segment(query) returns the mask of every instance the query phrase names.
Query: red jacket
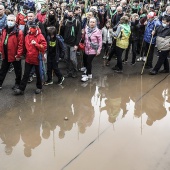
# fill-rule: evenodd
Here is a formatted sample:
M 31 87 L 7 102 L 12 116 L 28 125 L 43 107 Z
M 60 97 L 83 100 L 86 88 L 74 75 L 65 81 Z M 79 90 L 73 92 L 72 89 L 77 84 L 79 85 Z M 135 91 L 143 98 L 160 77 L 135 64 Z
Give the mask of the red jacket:
M 16 58 L 15 57 L 19 58 L 23 55 L 24 43 L 23 45 L 24 41 L 24 36 L 22 31 L 17 29 L 18 28 L 14 27 L 13 31 L 9 34 L 7 47 L 8 53 L 8 62 L 12 62 L 16 61 Z M 2 34 L 0 40 L 0 51 L 2 54 L 2 58 L 5 59 L 6 55 L 5 57 L 4 50 L 4 42 L 6 38 L 7 32 L 6 33 L 6 28 L 2 30 Z
M 24 19 L 27 19 L 27 16 L 22 15 L 24 14 L 18 13 L 16 19 L 17 26 L 18 25 L 26 25 L 26 21 L 25 23 Z
M 40 51 L 42 53 L 44 53 L 47 47 L 47 43 L 44 37 L 41 33 L 40 29 L 38 29 L 36 34 L 32 34 L 28 33 L 25 38 L 26 55 L 26 62 L 30 64 L 37 65 L 39 65 L 39 59 L 38 59 Z M 37 43 L 35 44 L 31 44 L 32 39 L 33 40 Z

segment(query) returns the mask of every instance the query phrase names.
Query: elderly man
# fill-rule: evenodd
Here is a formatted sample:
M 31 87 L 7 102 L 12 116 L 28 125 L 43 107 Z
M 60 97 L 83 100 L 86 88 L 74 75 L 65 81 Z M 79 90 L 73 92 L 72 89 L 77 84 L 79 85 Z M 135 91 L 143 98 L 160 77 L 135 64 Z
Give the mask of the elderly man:
M 16 89 L 20 83 L 21 79 L 21 75 L 22 71 L 21 66 L 21 57 L 23 53 L 23 43 L 24 37 L 22 31 L 17 29 L 16 22 L 16 17 L 13 15 L 8 15 L 7 20 L 7 25 L 2 31 L 1 39 L 2 39 L 1 43 L 0 44 L 0 53 L 2 54 L 3 62 L 2 60 L 2 65 L 0 71 L 0 89 L 2 89 L 2 85 L 8 71 L 10 64 L 12 63 L 14 67 L 16 77 L 15 81 L 15 85 L 12 89 Z

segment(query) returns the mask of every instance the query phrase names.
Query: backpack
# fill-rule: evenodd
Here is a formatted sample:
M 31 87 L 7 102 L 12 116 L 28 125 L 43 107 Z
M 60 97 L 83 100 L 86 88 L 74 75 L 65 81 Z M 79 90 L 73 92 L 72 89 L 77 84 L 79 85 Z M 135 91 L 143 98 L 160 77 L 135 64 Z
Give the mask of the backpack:
M 61 46 L 60 54 L 60 58 L 64 58 L 64 56 L 66 52 L 66 45 L 65 45 L 63 37 L 60 35 L 56 35 L 56 37 L 59 42 L 60 48 Z

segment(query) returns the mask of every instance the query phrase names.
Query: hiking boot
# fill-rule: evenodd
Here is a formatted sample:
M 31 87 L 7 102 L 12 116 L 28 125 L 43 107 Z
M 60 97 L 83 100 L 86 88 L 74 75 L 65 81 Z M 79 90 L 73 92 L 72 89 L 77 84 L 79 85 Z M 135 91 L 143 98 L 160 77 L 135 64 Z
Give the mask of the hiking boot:
M 160 70 L 159 73 L 169 73 L 169 70 Z
M 42 91 L 42 89 L 36 89 L 35 92 L 35 94 L 40 94 Z
M 23 95 L 24 93 L 25 92 L 19 89 L 15 89 L 14 91 L 14 95 Z
M 119 69 L 117 65 L 113 67 L 112 70 L 118 70 Z
M 46 86 L 54 84 L 53 83 L 53 81 L 51 80 L 47 80 L 44 84 Z
M 61 85 L 64 83 L 62 82 L 66 79 L 63 77 L 62 77 L 58 80 L 58 84 Z
M 33 77 L 31 77 L 33 76 L 29 77 L 28 82 L 29 83 L 31 83 L 33 81 Z
M 19 89 L 19 85 L 17 84 L 16 84 L 12 87 L 12 91 L 13 90 Z

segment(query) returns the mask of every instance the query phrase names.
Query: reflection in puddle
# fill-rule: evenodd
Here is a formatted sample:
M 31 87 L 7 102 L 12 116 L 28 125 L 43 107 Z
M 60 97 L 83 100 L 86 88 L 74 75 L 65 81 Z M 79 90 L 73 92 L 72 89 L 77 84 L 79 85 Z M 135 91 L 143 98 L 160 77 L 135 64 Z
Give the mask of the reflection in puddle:
M 137 121 L 138 126 L 139 128 L 138 133 L 143 135 L 143 130 L 148 126 L 152 126 L 161 120 L 165 118 L 169 111 L 170 104 L 169 99 L 169 85 L 167 81 L 164 82 L 155 86 L 158 80 L 147 77 L 143 80 L 139 77 L 119 77 L 105 76 L 91 82 L 81 84 L 76 82 L 71 85 L 70 88 L 53 89 L 48 89 L 46 93 L 39 96 L 33 95 L 32 101 L 23 101 L 20 107 L 14 108 L 9 112 L 0 117 L 0 140 L 1 138 L 0 152 L 4 152 L 7 156 L 14 154 L 15 157 L 22 158 L 23 156 L 28 157 L 35 157 L 43 153 L 50 148 L 47 147 L 51 145 L 52 157 L 62 162 L 56 167 L 61 167 L 70 160 L 74 153 L 70 153 L 66 156 L 65 160 L 62 161 L 58 158 L 63 150 L 67 150 L 69 145 L 73 144 L 73 148 L 69 148 L 69 152 L 74 148 L 76 153 L 77 153 L 88 144 L 97 136 L 100 138 L 101 132 L 109 126 L 113 126 L 114 131 L 117 123 L 117 130 L 120 125 L 126 122 L 130 124 Z M 9 160 L 2 153 L 4 162 Z M 126 129 L 127 125 L 125 124 L 124 132 L 129 133 Z M 46 156 L 51 157 L 49 151 Z M 69 120 L 63 120 L 66 116 Z M 155 89 L 151 90 L 154 85 Z

